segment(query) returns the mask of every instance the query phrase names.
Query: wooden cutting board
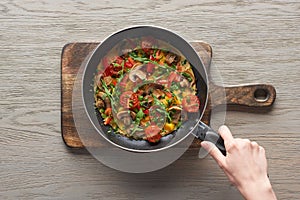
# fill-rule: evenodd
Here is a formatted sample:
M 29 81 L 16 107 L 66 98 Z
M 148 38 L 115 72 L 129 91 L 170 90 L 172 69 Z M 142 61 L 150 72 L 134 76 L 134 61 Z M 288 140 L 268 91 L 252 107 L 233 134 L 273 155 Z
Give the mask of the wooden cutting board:
M 61 55 L 61 131 L 63 140 L 68 147 L 79 148 L 84 147 L 78 135 L 74 122 L 72 112 L 72 97 L 73 85 L 78 71 L 82 63 L 85 59 L 95 48 L 100 43 L 69 43 L 64 46 Z M 228 105 L 228 109 L 231 109 L 250 112 L 267 112 L 274 102 L 276 97 L 275 88 L 271 85 L 263 84 L 249 85 L 245 85 L 230 87 L 224 87 L 216 85 L 211 81 L 209 83 L 210 96 L 214 96 L 214 101 L 208 100 L 208 105 L 202 118 L 203 123 L 210 124 L 211 113 L 212 109 L 219 105 Z M 210 66 L 212 55 L 212 49 L 210 45 L 204 42 L 191 42 L 191 44 L 200 56 L 207 70 L 208 76 L 210 80 Z M 200 148 L 200 140 L 194 140 L 190 148 Z M 226 92 L 225 98 L 221 95 L 223 90 Z

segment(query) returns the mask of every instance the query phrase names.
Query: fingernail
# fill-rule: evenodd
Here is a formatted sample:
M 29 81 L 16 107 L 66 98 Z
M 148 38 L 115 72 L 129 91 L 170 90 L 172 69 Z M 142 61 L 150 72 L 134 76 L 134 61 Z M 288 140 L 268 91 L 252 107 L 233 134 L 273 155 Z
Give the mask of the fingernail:
M 204 141 L 203 142 L 202 140 L 201 145 L 204 149 L 208 151 L 210 148 L 210 146 L 208 142 Z
M 223 126 L 220 126 L 218 131 L 221 132 L 226 130 L 230 130 L 229 129 L 226 125 L 221 125 Z

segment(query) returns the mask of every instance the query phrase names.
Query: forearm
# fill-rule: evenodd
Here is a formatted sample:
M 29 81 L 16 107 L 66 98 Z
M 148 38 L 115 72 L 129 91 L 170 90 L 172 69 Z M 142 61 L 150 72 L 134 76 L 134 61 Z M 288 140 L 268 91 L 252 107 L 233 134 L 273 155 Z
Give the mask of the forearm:
M 275 200 L 277 199 L 275 194 L 273 190 L 269 180 L 267 178 L 267 180 L 252 182 L 254 183 L 249 183 L 239 187 L 239 186 L 237 187 L 243 196 L 246 200 Z

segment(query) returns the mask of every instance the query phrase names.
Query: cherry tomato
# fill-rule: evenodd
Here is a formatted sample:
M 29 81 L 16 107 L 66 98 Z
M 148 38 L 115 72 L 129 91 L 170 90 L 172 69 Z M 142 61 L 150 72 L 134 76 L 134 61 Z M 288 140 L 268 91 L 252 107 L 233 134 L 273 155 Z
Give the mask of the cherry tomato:
M 116 79 L 112 79 L 112 83 L 115 87 L 117 84 L 117 80 Z
M 131 62 L 127 61 L 126 61 L 124 65 L 126 68 L 132 68 L 133 66 L 133 64 Z
M 150 55 L 149 59 L 153 61 L 156 59 L 152 56 L 154 55 Z
M 176 69 L 178 72 L 183 72 L 184 71 L 184 67 L 182 65 L 178 65 L 177 64 Z
M 138 97 L 139 96 L 135 93 L 133 93 L 130 98 L 130 101 L 132 104 L 133 105 L 129 108 L 134 109 L 135 109 L 135 108 L 139 110 L 140 108 L 140 103 Z
M 120 103 L 123 107 L 128 108 L 129 108 L 129 100 L 131 97 L 133 93 L 132 91 L 125 91 L 125 92 L 121 94 L 120 99 Z
M 121 65 L 124 59 L 122 57 L 118 56 L 115 61 L 117 64 Z
M 160 60 L 162 58 L 162 54 L 160 48 L 158 51 L 157 49 L 155 56 L 156 60 Z
M 172 98 L 172 93 L 169 92 L 165 92 L 165 94 L 168 98 Z
M 104 124 L 105 125 L 110 124 L 110 122 L 111 122 L 113 118 L 111 117 L 107 117 L 106 119 L 105 117 Z
M 160 133 L 160 128 L 156 125 L 152 125 L 148 126 L 145 130 L 145 133 L 148 141 L 152 143 L 158 142 L 161 138 L 162 137 Z
M 108 116 L 112 114 L 112 108 L 106 108 L 105 112 L 104 112 L 106 116 Z
M 109 76 L 118 75 L 118 71 L 122 68 L 120 67 L 114 67 L 112 64 L 107 67 L 105 69 L 103 73 L 103 75 L 104 77 Z
M 135 64 L 135 61 L 130 57 L 128 57 L 128 61 L 133 65 Z
M 145 115 L 149 115 L 149 109 L 147 109 L 143 111 Z
M 197 96 L 191 94 L 183 98 L 182 103 L 183 109 L 188 112 L 197 112 L 199 111 L 200 103 L 200 102 Z

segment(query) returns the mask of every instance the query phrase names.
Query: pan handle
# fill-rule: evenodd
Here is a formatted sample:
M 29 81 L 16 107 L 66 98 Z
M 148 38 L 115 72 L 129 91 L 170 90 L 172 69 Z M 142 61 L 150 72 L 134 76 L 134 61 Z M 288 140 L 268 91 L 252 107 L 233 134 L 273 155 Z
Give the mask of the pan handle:
M 226 156 L 226 151 L 223 138 L 210 127 L 208 126 L 204 123 L 200 121 L 197 127 L 197 130 L 193 133 L 195 137 L 203 141 L 207 141 L 211 142 L 221 151 L 224 156 Z

